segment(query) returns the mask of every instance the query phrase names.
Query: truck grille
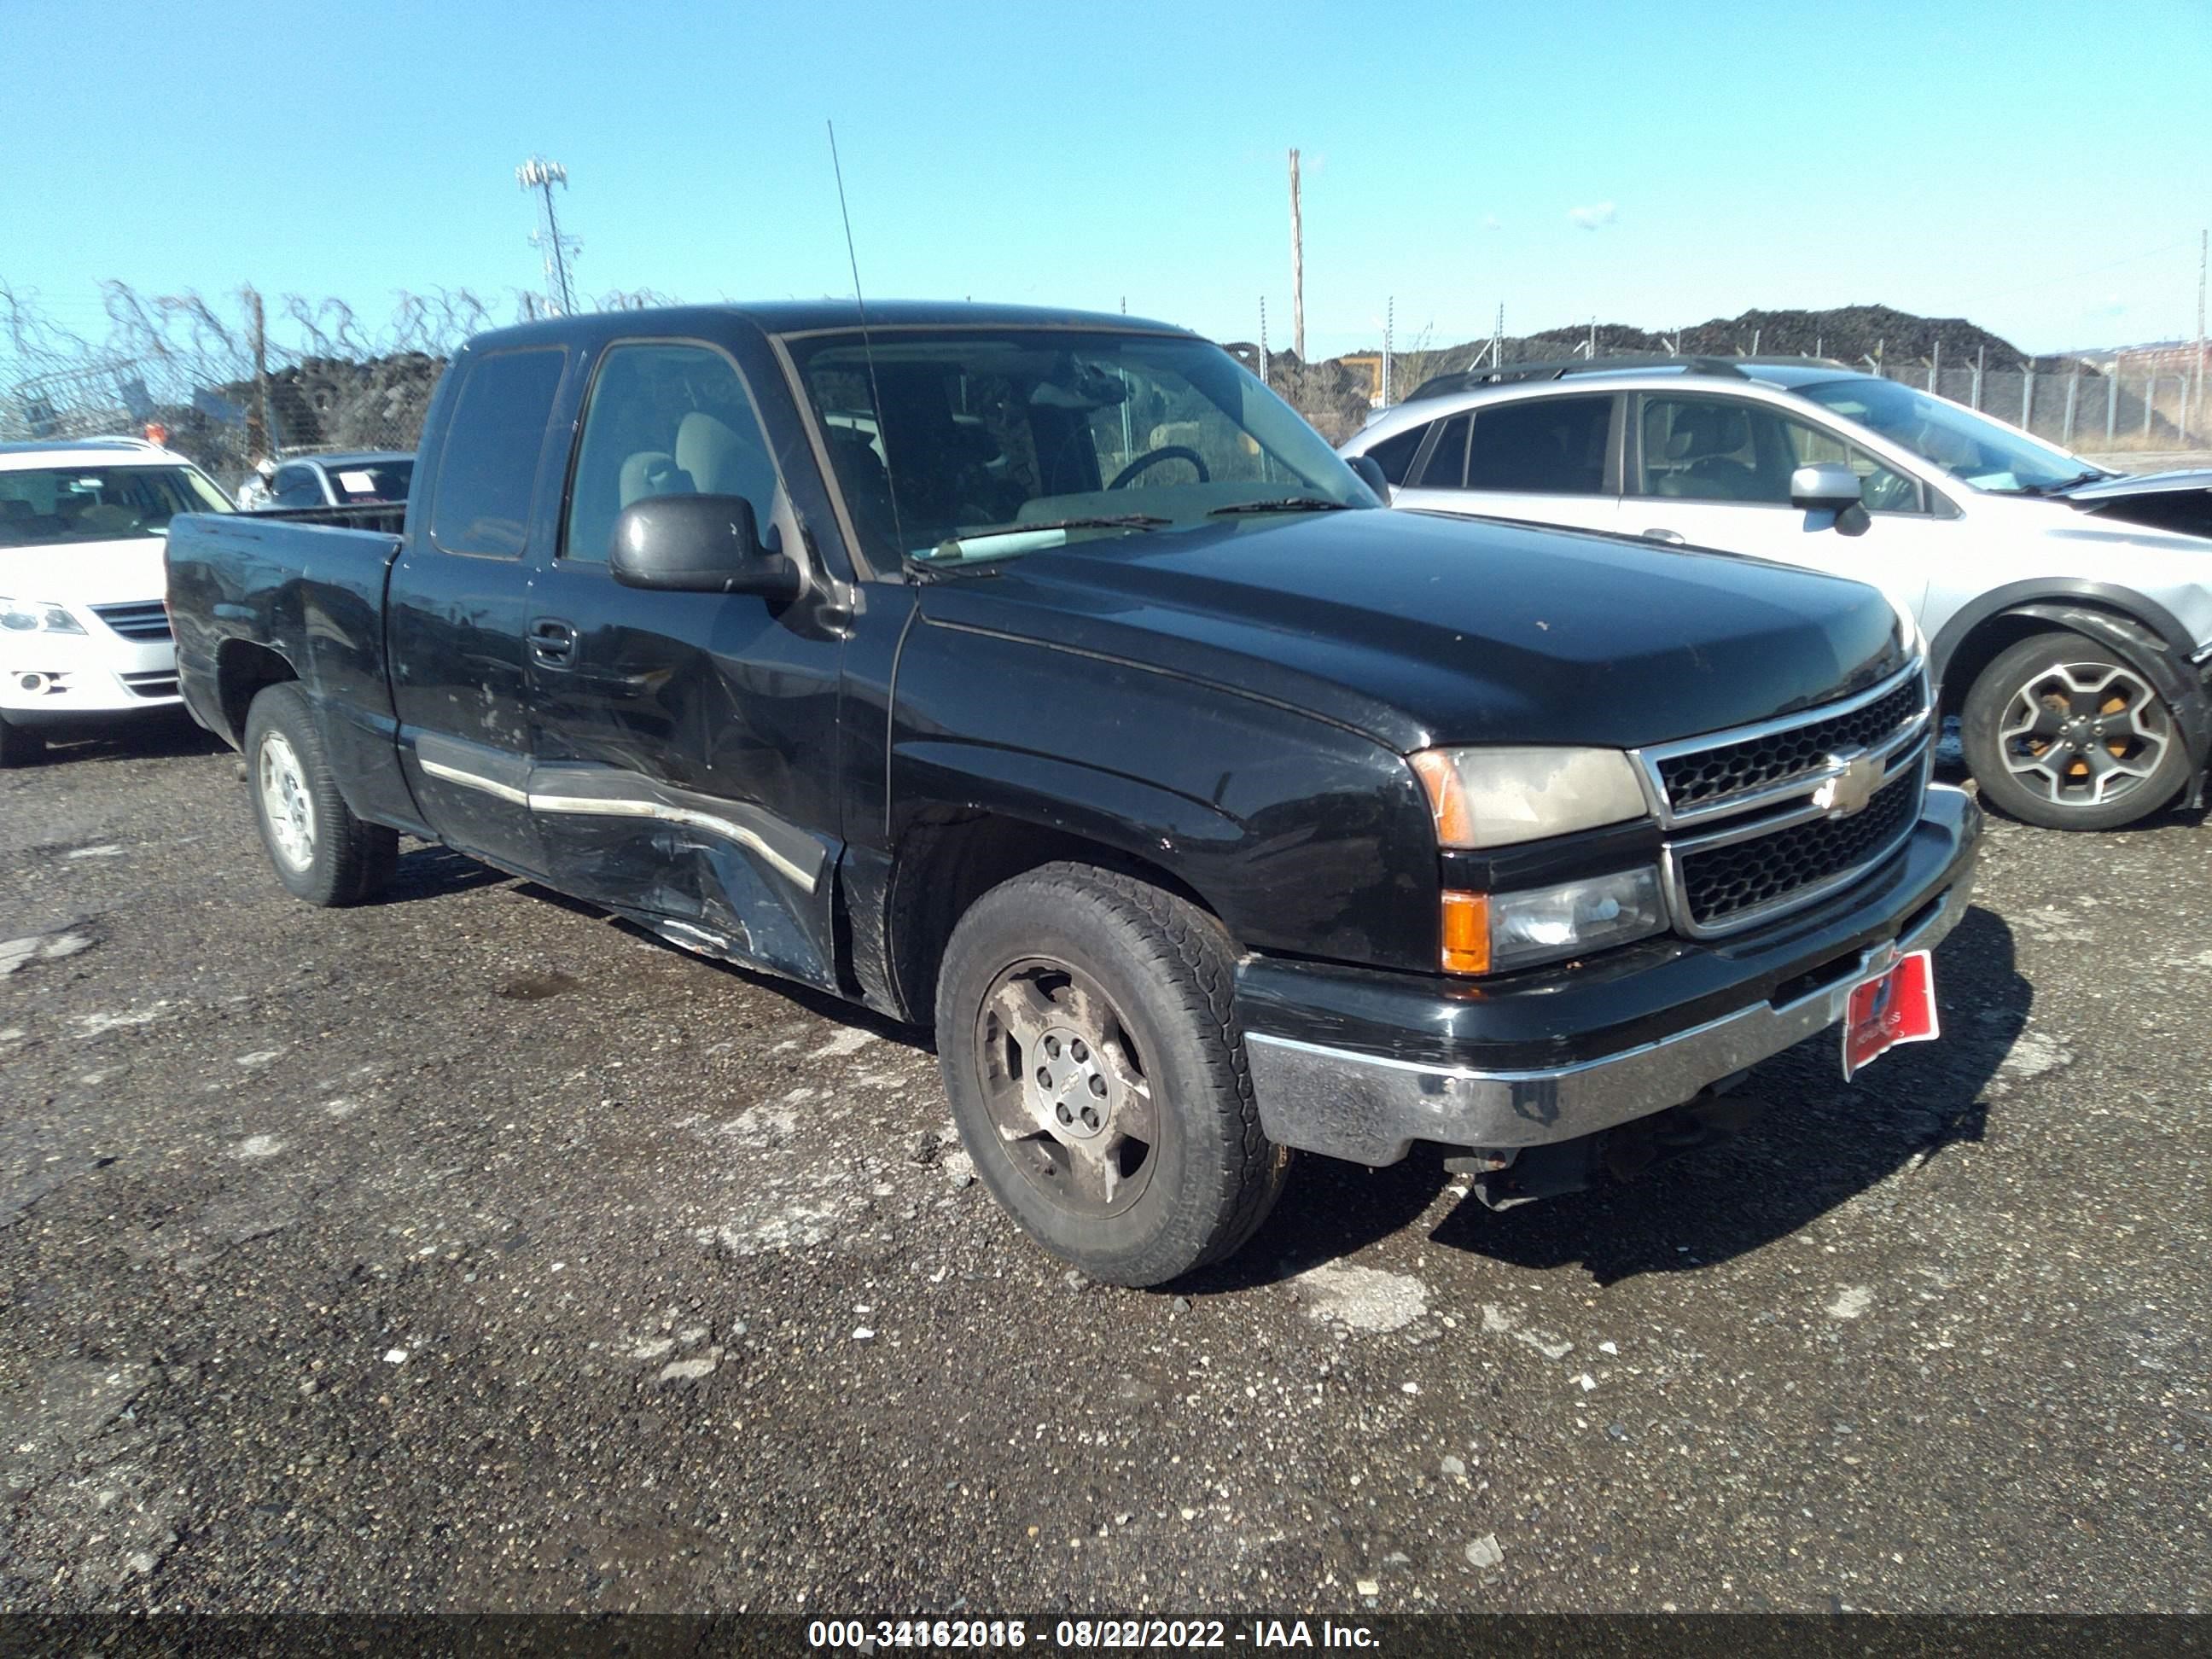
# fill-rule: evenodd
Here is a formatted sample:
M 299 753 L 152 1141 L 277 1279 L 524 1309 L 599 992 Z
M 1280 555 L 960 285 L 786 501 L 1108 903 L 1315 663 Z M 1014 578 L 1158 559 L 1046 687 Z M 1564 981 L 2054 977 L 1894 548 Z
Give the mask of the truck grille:
M 1770 734 L 1670 758 L 1659 763 L 1660 780 L 1676 814 L 1821 770 L 1830 755 L 1875 747 L 1920 712 L 1926 693 L 1916 676 L 1859 709 Z
M 159 601 L 99 605 L 91 607 L 106 626 L 123 637 L 142 642 L 167 641 L 172 637 L 169 622 L 163 604 Z
M 1677 926 L 1692 937 L 1724 934 L 1815 902 L 1871 870 L 1900 847 L 1918 819 L 1931 752 L 1929 690 L 1923 666 L 1917 662 L 1881 684 L 1844 702 L 1759 726 L 1655 747 L 1637 757 L 1657 799 L 1667 841 L 1663 871 Z
M 1763 912 L 1784 898 L 1833 884 L 1838 875 L 1855 872 L 1893 847 L 1917 818 L 1921 792 L 1917 770 L 1880 788 L 1866 808 L 1850 817 L 1819 818 L 1746 841 L 1686 854 L 1680 860 L 1680 890 L 1692 925 L 1708 931 L 1752 911 Z

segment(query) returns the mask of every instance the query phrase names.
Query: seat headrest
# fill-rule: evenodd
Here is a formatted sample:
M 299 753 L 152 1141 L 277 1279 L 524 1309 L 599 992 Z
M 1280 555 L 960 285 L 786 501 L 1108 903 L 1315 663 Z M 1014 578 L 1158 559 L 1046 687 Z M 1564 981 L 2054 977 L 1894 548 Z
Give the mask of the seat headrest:
M 698 410 L 684 415 L 678 426 L 674 453 L 676 465 L 690 475 L 697 493 L 710 495 L 744 494 L 760 470 L 759 448 L 719 417 Z
M 1744 447 L 1749 434 L 1748 419 L 1742 410 L 1720 404 L 1698 403 L 1676 405 L 1666 449 L 1669 459 L 1692 460 L 1733 454 Z
M 626 507 L 639 501 L 661 495 L 695 494 L 691 477 L 678 466 L 671 456 L 665 452 L 646 451 L 632 454 L 623 462 L 618 477 L 619 507 Z

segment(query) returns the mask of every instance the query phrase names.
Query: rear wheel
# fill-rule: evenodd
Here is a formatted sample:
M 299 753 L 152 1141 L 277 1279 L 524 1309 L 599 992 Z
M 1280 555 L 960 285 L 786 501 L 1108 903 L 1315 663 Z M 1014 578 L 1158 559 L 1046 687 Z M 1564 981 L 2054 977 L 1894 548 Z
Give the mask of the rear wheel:
M 0 768 L 10 768 L 31 763 L 43 755 L 46 746 L 44 736 L 39 732 L 10 724 L 0 717 Z
M 1965 758 L 1988 802 L 2013 817 L 2043 827 L 2084 830 L 2110 830 L 2135 821 L 2167 804 L 2185 783 L 2190 761 L 2172 713 L 2142 674 L 2107 648 L 2071 632 L 2049 632 L 2026 638 L 1996 657 L 1969 689 L 1961 714 Z
M 388 882 L 398 860 L 398 832 L 360 819 L 349 807 L 337 785 L 304 694 L 295 682 L 266 687 L 254 698 L 247 716 L 245 748 L 248 786 L 262 839 L 279 879 L 289 891 L 310 902 L 331 908 L 356 904 L 376 896 Z
M 1085 865 L 1058 864 L 1012 878 L 979 898 L 955 927 L 940 974 L 936 1013 L 940 1062 L 961 1139 L 992 1194 L 1047 1249 L 1103 1281 L 1155 1285 L 1233 1253 L 1257 1230 L 1282 1188 L 1290 1158 L 1261 1133 L 1231 1006 L 1232 954 L 1219 924 L 1192 904 L 1136 879 Z

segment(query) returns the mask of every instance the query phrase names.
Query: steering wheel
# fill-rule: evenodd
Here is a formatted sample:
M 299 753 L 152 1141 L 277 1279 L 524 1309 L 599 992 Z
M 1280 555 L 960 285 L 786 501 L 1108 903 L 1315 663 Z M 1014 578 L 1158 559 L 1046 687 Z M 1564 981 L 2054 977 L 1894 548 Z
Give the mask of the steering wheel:
M 1123 489 L 1146 470 L 1164 461 L 1178 459 L 1188 462 L 1195 469 L 1200 483 L 1210 482 L 1210 473 L 1202 458 L 1194 450 L 1186 447 L 1176 445 L 1157 448 L 1138 457 L 1118 472 L 1107 486 L 1109 490 Z

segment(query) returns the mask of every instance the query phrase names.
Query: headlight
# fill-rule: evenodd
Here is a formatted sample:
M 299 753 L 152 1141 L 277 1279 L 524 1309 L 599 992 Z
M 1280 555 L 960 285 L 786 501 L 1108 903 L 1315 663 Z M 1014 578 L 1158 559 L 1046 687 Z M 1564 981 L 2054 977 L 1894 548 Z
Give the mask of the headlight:
M 1925 660 L 1929 652 L 1929 644 L 1923 628 L 1908 606 L 1894 596 L 1886 594 L 1899 621 L 1899 638 L 1908 660 Z
M 1448 972 L 1464 974 L 1495 973 L 1595 951 L 1663 932 L 1669 925 L 1656 867 L 1644 867 L 1540 888 L 1493 895 L 1447 890 L 1443 898 L 1442 967 Z
M 1633 763 L 1620 750 L 1583 748 L 1453 748 L 1418 751 L 1409 760 L 1429 794 L 1441 847 L 1471 849 L 1494 848 L 1637 819 L 1650 811 Z
M 64 607 L 50 603 L 0 598 L 0 628 L 16 632 L 44 632 L 82 635 L 86 631 Z

